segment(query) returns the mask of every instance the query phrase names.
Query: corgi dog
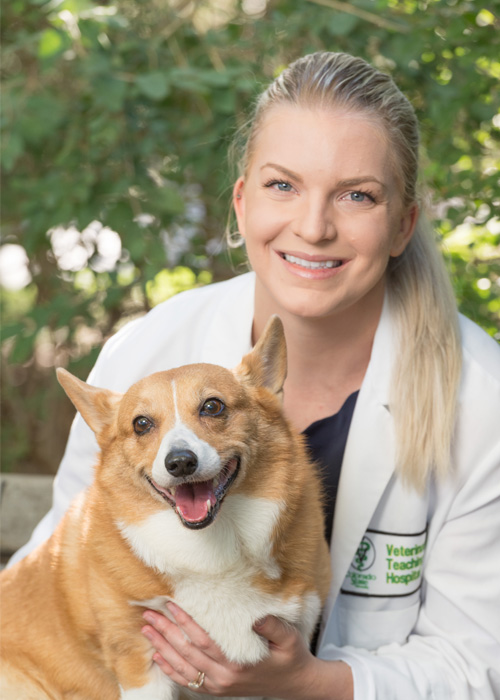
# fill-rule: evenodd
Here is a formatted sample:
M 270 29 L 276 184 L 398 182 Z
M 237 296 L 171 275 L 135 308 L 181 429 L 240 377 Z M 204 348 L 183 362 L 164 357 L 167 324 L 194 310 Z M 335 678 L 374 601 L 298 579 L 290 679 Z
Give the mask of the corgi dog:
M 255 347 L 234 371 L 210 364 L 195 364 L 153 374 L 137 382 L 124 394 L 93 387 L 60 368 L 57 376 L 67 394 L 96 435 L 100 450 L 93 483 L 73 504 L 50 539 L 23 560 L 1 574 L 1 697 L 5 700 L 163 700 L 209 696 L 184 690 L 164 674 L 152 660 L 154 650 L 142 633 L 144 609 L 165 610 L 165 603 L 172 599 L 202 626 L 231 661 L 254 665 L 268 653 L 267 642 L 252 630 L 255 621 L 272 614 L 297 627 L 306 640 L 310 640 L 329 589 L 330 557 L 325 539 L 319 475 L 306 450 L 303 439 L 283 416 L 281 396 L 286 372 L 286 350 L 281 320 L 273 316 Z

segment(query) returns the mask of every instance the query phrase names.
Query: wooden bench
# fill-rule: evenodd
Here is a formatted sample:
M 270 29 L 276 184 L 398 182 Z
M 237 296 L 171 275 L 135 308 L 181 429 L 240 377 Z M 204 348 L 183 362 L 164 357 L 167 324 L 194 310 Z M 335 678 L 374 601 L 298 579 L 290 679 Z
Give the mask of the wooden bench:
M 4 564 L 12 554 L 28 541 L 34 528 L 51 507 L 52 503 L 52 486 L 54 477 L 46 475 L 6 474 L 1 473 L 0 478 L 0 550 L 1 560 Z

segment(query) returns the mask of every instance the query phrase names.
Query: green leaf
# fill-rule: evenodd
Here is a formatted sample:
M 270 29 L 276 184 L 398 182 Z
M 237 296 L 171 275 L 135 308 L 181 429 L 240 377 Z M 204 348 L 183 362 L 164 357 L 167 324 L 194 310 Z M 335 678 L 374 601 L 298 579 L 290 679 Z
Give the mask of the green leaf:
M 29 359 L 33 351 L 35 336 L 33 335 L 25 336 L 21 334 L 17 336 L 15 343 L 8 358 L 12 364 L 23 364 Z
M 59 32 L 54 29 L 50 28 L 45 30 L 44 30 L 41 36 L 38 49 L 38 55 L 42 58 L 47 58 L 59 53 L 64 49 L 65 43 L 60 32 Z
M 20 322 L 16 322 L 18 323 L 14 323 L 3 325 L 1 334 L 2 338 L 2 342 L 13 336 L 17 336 L 25 330 L 25 324 Z
M 335 12 L 328 23 L 328 30 L 331 36 L 345 36 L 351 33 L 358 23 L 357 17 L 351 14 L 340 12 Z
M 115 79 L 113 76 L 106 75 L 96 79 L 93 84 L 94 90 L 95 103 L 98 107 L 102 107 L 112 112 L 119 111 L 122 109 L 127 91 L 127 85 L 124 81 Z
M 161 101 L 170 94 L 170 85 L 165 73 L 158 71 L 140 75 L 135 78 L 135 83 L 142 94 L 155 101 Z
M 181 194 L 175 189 L 171 187 L 162 187 L 156 191 L 150 200 L 153 205 L 160 213 L 171 214 L 173 215 L 182 213 L 185 207 L 184 200 Z
M 206 70 L 198 72 L 198 77 L 200 81 L 211 87 L 225 87 L 229 85 L 230 77 L 227 71 Z
M 18 158 L 24 153 L 24 142 L 21 136 L 14 132 L 9 134 L 4 135 L 2 139 L 2 165 L 6 172 L 10 172 L 14 167 Z
M 222 114 L 232 114 L 235 112 L 237 103 L 236 100 L 236 96 L 234 92 L 228 90 L 223 92 L 219 90 L 214 97 L 213 105 L 216 111 Z
M 124 232 L 129 232 L 131 229 L 139 231 L 137 225 L 133 222 L 134 216 L 132 210 L 128 201 L 120 201 L 110 208 L 102 217 L 103 223 L 121 235 Z

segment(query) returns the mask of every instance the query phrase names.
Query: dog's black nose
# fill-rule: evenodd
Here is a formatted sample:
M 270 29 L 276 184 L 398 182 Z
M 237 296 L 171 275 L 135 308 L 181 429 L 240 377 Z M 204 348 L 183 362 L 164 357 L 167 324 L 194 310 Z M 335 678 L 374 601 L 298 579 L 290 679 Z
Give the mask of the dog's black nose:
M 197 456 L 191 450 L 173 450 L 165 457 L 165 466 L 167 470 L 172 476 L 177 477 L 187 476 L 192 474 L 196 471 L 198 464 Z

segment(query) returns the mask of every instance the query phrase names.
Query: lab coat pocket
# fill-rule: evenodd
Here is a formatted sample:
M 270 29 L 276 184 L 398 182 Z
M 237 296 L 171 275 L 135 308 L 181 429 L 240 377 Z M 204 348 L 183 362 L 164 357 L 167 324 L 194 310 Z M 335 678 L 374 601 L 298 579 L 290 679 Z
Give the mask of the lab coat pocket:
M 337 614 L 338 630 L 341 639 L 340 646 L 346 645 L 365 648 L 369 650 L 373 650 L 390 643 L 404 643 L 414 628 L 419 613 L 420 601 L 418 594 L 416 594 L 417 600 L 412 602 L 409 606 L 402 607 L 398 609 L 361 610 L 352 605 L 352 601 L 346 605 L 343 600 L 339 601 Z

